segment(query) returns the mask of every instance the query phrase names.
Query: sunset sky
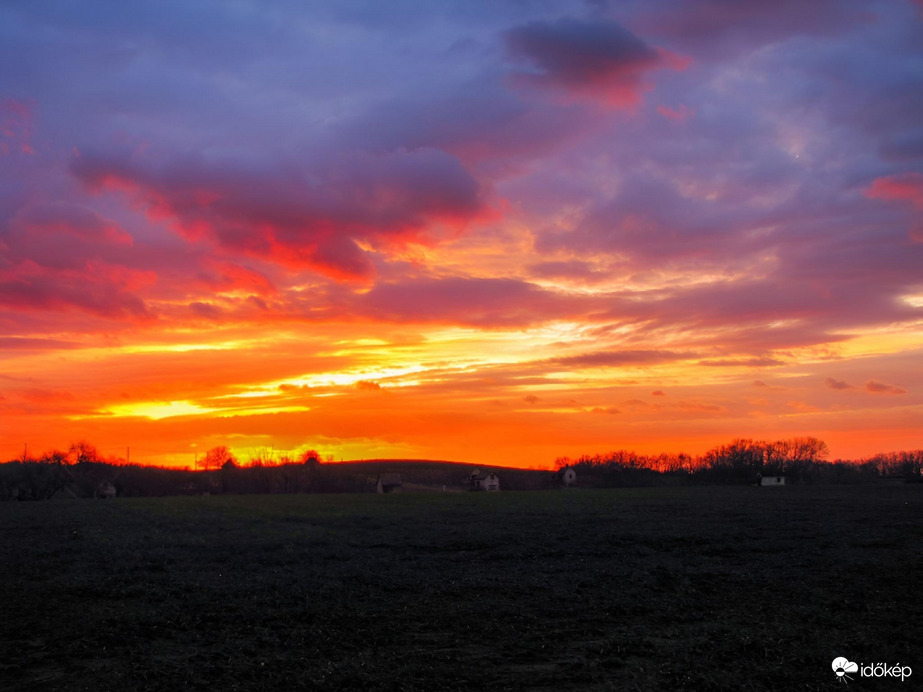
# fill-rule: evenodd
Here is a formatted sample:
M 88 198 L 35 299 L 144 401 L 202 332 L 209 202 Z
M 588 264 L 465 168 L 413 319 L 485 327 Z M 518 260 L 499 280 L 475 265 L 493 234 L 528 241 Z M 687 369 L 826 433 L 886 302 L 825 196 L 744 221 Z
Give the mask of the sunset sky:
M 422 458 L 545 467 L 559 457 L 616 450 L 699 453 L 739 436 L 774 440 L 810 434 L 827 441 L 834 459 L 923 447 L 923 3 L 907 1 L 791 0 L 431 2 L 402 0 L 79 2 L 33 0 L 0 4 L 0 459 L 91 441 L 103 452 L 143 463 L 190 465 L 209 448 L 224 443 L 244 461 L 261 448 L 294 455 L 311 447 L 337 459 Z

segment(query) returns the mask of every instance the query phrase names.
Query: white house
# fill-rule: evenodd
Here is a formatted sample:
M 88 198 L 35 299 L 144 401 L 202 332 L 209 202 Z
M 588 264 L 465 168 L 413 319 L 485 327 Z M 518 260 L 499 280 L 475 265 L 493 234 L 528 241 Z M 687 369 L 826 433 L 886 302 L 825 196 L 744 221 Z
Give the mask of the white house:
M 396 473 L 386 473 L 378 475 L 376 486 L 377 492 L 380 494 L 384 494 L 398 492 L 402 492 L 402 480 L 400 474 Z
M 770 487 L 785 486 L 785 476 L 779 475 L 774 475 L 772 476 L 765 476 L 761 477 L 760 482 L 760 486 L 772 486 Z
M 500 490 L 499 479 L 496 473 L 492 472 L 482 473 L 475 469 L 471 475 L 469 481 L 469 486 L 471 490 L 480 491 L 498 492 Z

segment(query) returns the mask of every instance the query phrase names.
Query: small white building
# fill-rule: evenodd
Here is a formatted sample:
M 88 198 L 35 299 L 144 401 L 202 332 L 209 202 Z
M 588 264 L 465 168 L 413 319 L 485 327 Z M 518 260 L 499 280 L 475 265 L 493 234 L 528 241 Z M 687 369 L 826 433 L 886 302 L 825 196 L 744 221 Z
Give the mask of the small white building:
M 378 475 L 376 486 L 377 493 L 382 494 L 394 493 L 402 491 L 402 482 L 401 475 L 397 473 L 385 473 Z
M 765 476 L 761 477 L 760 482 L 760 486 L 765 486 L 776 487 L 785 485 L 785 476 L 781 475 L 774 475 L 770 476 Z
M 479 491 L 498 492 L 500 489 L 499 478 L 496 473 L 492 472 L 482 473 L 475 469 L 471 475 L 469 481 L 469 486 L 471 490 Z
M 562 487 L 572 487 L 576 481 L 576 473 L 572 466 L 567 466 L 558 470 L 556 476 L 557 476 L 558 484 Z
M 116 489 L 109 481 L 103 481 L 98 486 L 94 494 L 97 499 L 111 499 L 116 497 Z

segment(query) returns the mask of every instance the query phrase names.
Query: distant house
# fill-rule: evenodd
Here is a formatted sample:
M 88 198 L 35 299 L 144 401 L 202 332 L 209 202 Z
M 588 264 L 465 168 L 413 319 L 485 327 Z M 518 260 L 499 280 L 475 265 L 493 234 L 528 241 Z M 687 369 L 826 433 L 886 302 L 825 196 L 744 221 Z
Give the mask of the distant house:
M 482 473 L 476 469 L 471 474 L 469 478 L 469 490 L 496 492 L 500 491 L 499 477 L 493 472 Z
M 401 492 L 402 488 L 402 482 L 401 475 L 397 473 L 384 473 L 378 475 L 376 486 L 377 492 L 381 494 Z
M 760 486 L 785 486 L 785 476 L 779 475 L 771 475 L 769 476 L 762 476 L 760 479 Z
M 116 489 L 109 481 L 102 481 L 97 487 L 94 496 L 99 499 L 111 499 L 117 496 Z
M 576 473 L 573 467 L 567 466 L 560 469 L 556 472 L 556 477 L 559 487 L 572 487 L 576 481 Z

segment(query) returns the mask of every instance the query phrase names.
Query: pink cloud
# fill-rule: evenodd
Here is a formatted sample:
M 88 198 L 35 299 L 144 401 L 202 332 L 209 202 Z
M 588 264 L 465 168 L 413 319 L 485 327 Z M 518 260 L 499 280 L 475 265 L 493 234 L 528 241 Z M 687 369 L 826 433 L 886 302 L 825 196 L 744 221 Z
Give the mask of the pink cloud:
M 911 238 L 918 242 L 923 242 L 923 220 L 917 212 L 923 211 L 923 174 L 913 172 L 889 176 L 876 179 L 864 192 L 867 197 L 907 204 L 916 216 L 909 231 Z
M 695 115 L 695 109 L 688 107 L 684 104 L 681 104 L 675 109 L 662 104 L 657 106 L 657 112 L 666 118 L 672 121 L 681 123 L 691 118 Z
M 529 283 L 513 279 L 452 277 L 443 279 L 424 278 L 377 284 L 367 293 L 358 298 L 356 308 L 371 318 L 384 321 L 474 325 L 486 328 L 538 324 L 563 317 L 584 314 L 591 306 L 585 300 L 560 295 Z
M 593 267 L 590 263 L 578 260 L 568 261 L 551 261 L 534 264 L 528 267 L 530 274 L 536 277 L 548 279 L 564 279 L 587 284 L 592 284 L 610 280 L 612 275 L 610 271 L 601 270 Z
M 0 155 L 8 155 L 17 150 L 30 155 L 35 153 L 31 143 L 33 131 L 33 107 L 30 102 L 14 99 L 5 99 L 0 102 L 0 142 Z
M 695 357 L 695 353 L 660 350 L 615 350 L 611 351 L 598 351 L 572 356 L 568 356 L 551 359 L 549 362 L 570 367 L 618 367 L 628 365 L 667 363 L 689 359 Z
M 863 192 L 867 197 L 881 200 L 908 202 L 915 210 L 923 210 L 923 174 L 912 172 L 908 173 L 878 178 Z
M 252 297 L 275 295 L 278 291 L 275 285 L 265 274 L 237 263 L 210 259 L 205 261 L 208 269 L 199 275 L 204 286 L 213 291 L 221 291 L 225 292 L 237 290 L 249 291 L 256 295 Z
M 23 235 L 33 235 L 44 247 L 44 252 L 48 251 L 49 237 L 56 234 L 67 234 L 88 242 L 111 243 L 129 245 L 133 243 L 132 236 L 114 222 L 103 217 L 91 209 L 82 205 L 60 202 L 24 207 L 12 221 L 14 229 Z
M 63 311 L 75 309 L 109 319 L 150 320 L 151 316 L 138 291 L 156 281 L 156 276 L 150 273 L 107 264 L 101 261 L 89 261 L 79 268 L 71 269 L 49 269 L 28 260 L 14 267 L 0 270 L 0 305 L 16 311 L 47 310 Z

